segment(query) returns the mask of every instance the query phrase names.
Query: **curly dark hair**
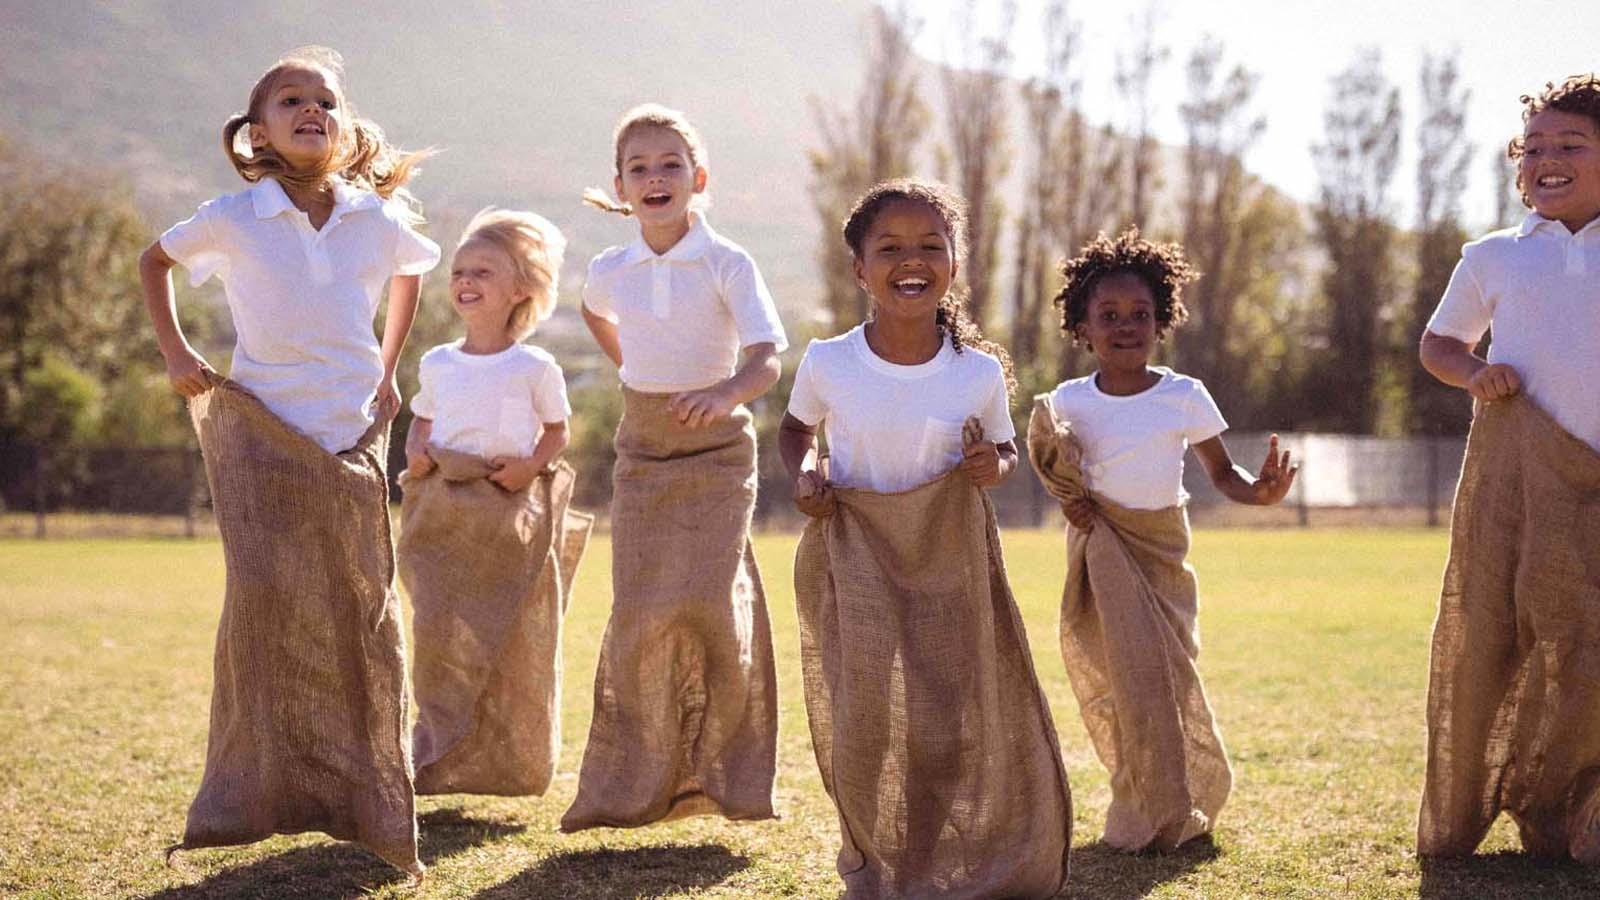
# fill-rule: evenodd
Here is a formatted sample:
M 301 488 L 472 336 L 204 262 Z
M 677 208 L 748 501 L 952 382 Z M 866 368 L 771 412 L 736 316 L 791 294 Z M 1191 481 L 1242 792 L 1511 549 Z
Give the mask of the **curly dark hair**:
M 1584 116 L 1594 122 L 1600 132 L 1600 77 L 1593 73 L 1570 76 L 1559 85 L 1548 81 L 1544 91 L 1536 95 L 1522 95 L 1519 100 L 1524 106 L 1522 118 L 1525 125 L 1536 115 L 1548 109 Z M 1514 162 L 1520 163 L 1525 151 L 1524 137 L 1519 135 L 1510 140 L 1507 147 L 1507 157 Z M 1525 206 L 1531 208 L 1532 204 L 1524 187 L 1519 164 L 1516 185 Z
M 1192 267 L 1179 244 L 1152 242 L 1141 237 L 1138 226 L 1130 226 L 1113 240 L 1101 233 L 1084 247 L 1076 257 L 1061 264 L 1063 285 L 1052 301 L 1061 311 L 1061 329 L 1075 344 L 1080 342 L 1078 328 L 1087 320 L 1090 301 L 1096 287 L 1106 277 L 1123 273 L 1143 279 L 1155 301 L 1156 334 L 1159 339 L 1186 320 L 1189 313 L 1181 297 L 1183 286 L 1199 277 L 1199 272 Z
M 967 205 L 955 190 L 942 183 L 914 178 L 899 178 L 877 183 L 856 201 L 842 225 L 842 236 L 855 258 L 860 259 L 867 234 L 881 212 L 891 204 L 898 202 L 919 202 L 931 207 L 944 223 L 955 260 L 964 262 L 967 249 Z M 984 338 L 978 326 L 969 316 L 966 305 L 968 293 L 965 285 L 952 285 L 939 302 L 936 313 L 936 324 L 942 332 L 948 335 L 953 349 L 959 353 L 964 346 L 971 346 L 996 357 L 1002 365 L 1008 397 L 1014 396 L 1017 386 L 1009 353 L 999 344 Z

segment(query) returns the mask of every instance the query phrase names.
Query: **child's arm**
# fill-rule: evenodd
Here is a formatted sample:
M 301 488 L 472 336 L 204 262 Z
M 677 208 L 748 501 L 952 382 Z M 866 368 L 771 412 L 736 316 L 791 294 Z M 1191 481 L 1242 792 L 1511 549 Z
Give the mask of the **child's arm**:
M 620 368 L 623 363 L 618 327 L 616 323 L 591 311 L 585 304 L 580 307 L 584 321 L 601 350 Z
M 1475 399 L 1485 402 L 1512 397 L 1521 391 L 1520 375 L 1510 366 L 1505 364 L 1490 364 L 1472 353 L 1472 347 L 1462 340 L 1425 330 L 1419 348 L 1419 356 L 1422 366 L 1437 379 L 1446 384 L 1463 388 Z
M 834 499 L 831 486 L 818 470 L 816 428 L 803 422 L 791 414 L 786 413 L 780 426 L 778 441 L 780 456 L 795 485 L 793 497 L 796 506 L 803 514 L 815 518 L 825 517 L 833 511 Z
M 977 415 L 968 418 L 963 427 L 963 457 L 960 468 L 977 487 L 990 488 L 1002 482 L 1014 471 L 1017 464 L 1017 451 L 1013 440 L 1008 440 L 998 444 L 983 440 L 983 430 Z
M 566 419 L 556 422 L 543 423 L 541 435 L 530 457 L 495 457 L 490 462 L 498 469 L 487 478 L 508 491 L 515 492 L 525 489 L 547 468 L 554 463 L 571 441 Z
M 700 427 L 725 418 L 739 405 L 760 397 L 774 386 L 781 376 L 781 363 L 778 358 L 775 342 L 761 342 L 744 347 L 745 361 L 733 376 L 711 387 L 682 393 L 673 397 L 668 406 L 677 415 L 679 422 L 693 428 Z
M 1196 455 L 1217 489 L 1230 499 L 1238 503 L 1267 506 L 1280 502 L 1290 489 L 1299 467 L 1290 465 L 1290 453 L 1285 451 L 1280 455 L 1278 449 L 1278 435 L 1272 434 L 1269 443 L 1269 451 L 1258 476 L 1252 478 L 1249 472 L 1235 465 L 1220 435 L 1193 445 Z
M 384 368 L 384 375 L 375 400 L 375 407 L 380 418 L 391 418 L 398 412 L 401 400 L 397 382 L 397 365 L 415 318 L 420 291 L 420 275 L 396 275 L 391 278 L 388 294 L 388 307 L 383 335 L 381 352 Z
M 169 381 L 177 392 L 189 399 L 209 390 L 211 367 L 187 341 L 178 322 L 170 271 L 177 264 L 156 241 L 142 253 L 139 260 L 139 269 L 146 308 L 156 335 L 160 351 L 164 357 Z
M 414 476 L 426 475 L 435 468 L 435 463 L 426 450 L 431 437 L 432 420 L 418 416 L 412 418 L 405 441 L 405 451 L 407 459 L 407 469 Z

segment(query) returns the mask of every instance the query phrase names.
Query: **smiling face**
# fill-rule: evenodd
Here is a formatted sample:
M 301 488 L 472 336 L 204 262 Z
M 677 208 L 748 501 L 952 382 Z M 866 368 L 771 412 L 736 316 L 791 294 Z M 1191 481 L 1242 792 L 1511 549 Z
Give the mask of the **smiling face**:
M 270 146 L 283 160 L 296 169 L 314 168 L 329 158 L 341 139 L 345 112 L 342 94 L 336 77 L 319 66 L 291 66 L 277 74 L 265 96 L 260 111 L 254 111 L 249 133 L 252 146 L 258 148 Z
M 632 207 L 634 215 L 646 226 L 686 220 L 691 200 L 706 187 L 707 171 L 693 163 L 687 142 L 675 131 L 665 127 L 643 126 L 630 130 L 622 141 L 620 171 L 615 180 L 616 194 Z
M 889 202 L 881 209 L 866 232 L 854 264 L 857 281 L 872 297 L 875 317 L 926 317 L 931 323 L 939 302 L 947 293 L 958 270 L 947 224 L 937 210 L 925 201 L 906 199 Z
M 514 262 L 504 250 L 484 240 L 471 240 L 457 249 L 453 259 L 450 280 L 450 294 L 455 312 L 470 324 L 479 323 L 493 326 L 499 331 L 505 331 L 513 308 L 528 297 L 527 292 L 519 288 L 516 282 Z
M 1531 117 L 1526 124 L 1519 168 L 1519 184 L 1535 211 L 1546 218 L 1560 221 L 1575 232 L 1600 215 L 1600 126 L 1591 117 L 1554 109 L 1546 109 Z
M 1133 273 L 1120 272 L 1102 276 L 1089 297 L 1087 316 L 1079 328 L 1079 337 L 1088 343 L 1103 370 L 1120 373 L 1142 372 L 1154 353 L 1157 335 L 1156 306 L 1152 291 L 1144 279 Z

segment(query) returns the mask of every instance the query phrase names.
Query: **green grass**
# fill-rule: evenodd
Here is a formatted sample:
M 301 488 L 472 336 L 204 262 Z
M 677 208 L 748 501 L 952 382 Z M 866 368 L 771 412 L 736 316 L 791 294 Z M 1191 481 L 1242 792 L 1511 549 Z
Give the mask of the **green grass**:
M 431 873 L 415 890 L 364 851 L 317 836 L 280 837 L 248 847 L 181 854 L 168 869 L 161 848 L 177 840 L 203 765 L 213 640 L 223 581 L 220 547 L 209 541 L 0 541 L 0 897 L 438 897 L 836 897 L 837 822 L 817 776 L 804 718 L 790 577 L 793 536 L 772 535 L 759 540 L 780 663 L 780 822 L 737 825 L 702 817 L 647 829 L 559 835 L 555 824 L 570 801 L 590 712 L 591 675 L 609 604 L 609 546 L 598 538 L 581 570 L 567 624 L 563 756 L 552 792 L 538 799 L 421 798 L 422 853 Z M 1007 532 L 1008 565 L 1067 758 L 1077 814 L 1071 898 L 1287 896 L 1576 897 L 1600 893 L 1600 876 L 1571 866 L 1544 866 L 1519 855 L 1514 831 L 1502 820 L 1476 859 L 1423 870 L 1415 856 L 1413 832 L 1423 759 L 1423 710 L 1428 637 L 1447 541 L 1442 531 L 1290 530 L 1200 532 L 1191 557 L 1202 579 L 1202 671 L 1236 769 L 1236 788 L 1212 842 L 1168 856 L 1126 856 L 1095 845 L 1108 797 L 1107 778 L 1087 745 L 1056 646 L 1056 616 L 1064 559 L 1059 533 Z

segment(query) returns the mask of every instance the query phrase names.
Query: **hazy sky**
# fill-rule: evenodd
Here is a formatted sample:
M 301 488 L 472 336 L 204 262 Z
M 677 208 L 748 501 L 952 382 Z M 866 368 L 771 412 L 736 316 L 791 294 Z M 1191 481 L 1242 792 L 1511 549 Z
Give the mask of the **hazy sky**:
M 1298 198 L 1313 198 L 1318 183 L 1310 148 L 1323 135 L 1323 110 L 1330 93 L 1329 78 L 1349 66 L 1361 46 L 1378 47 L 1388 79 L 1401 89 L 1404 116 L 1401 165 L 1392 190 L 1398 215 L 1409 218 L 1415 181 L 1414 156 L 1419 72 L 1424 53 L 1458 53 L 1463 83 L 1471 92 L 1466 126 L 1478 152 L 1470 167 L 1471 183 L 1464 201 L 1467 220 L 1474 228 L 1491 218 L 1494 203 L 1488 152 L 1498 152 L 1520 127 L 1519 96 L 1570 74 L 1600 70 L 1600 0 L 1526 0 L 1495 2 L 1484 0 L 1300 0 L 1157 0 L 1159 41 L 1172 48 L 1172 56 L 1157 74 L 1158 130 L 1167 142 L 1182 143 L 1182 131 L 1176 108 L 1186 91 L 1183 62 L 1199 37 L 1208 33 L 1222 40 L 1229 63 L 1239 62 L 1260 75 L 1255 107 L 1267 116 L 1267 130 L 1248 159 L 1250 168 Z M 1113 82 L 1116 54 L 1134 46 L 1133 29 L 1142 8 L 1140 1 L 1068 0 L 1070 15 L 1081 23 L 1081 65 L 1085 107 L 1096 120 L 1123 121 L 1126 116 L 1116 105 Z M 1019 0 L 1018 26 L 1011 40 L 1021 75 L 1042 55 L 1037 24 L 1045 0 Z M 920 48 L 929 56 L 942 56 L 956 0 L 918 0 L 916 7 L 928 24 Z

